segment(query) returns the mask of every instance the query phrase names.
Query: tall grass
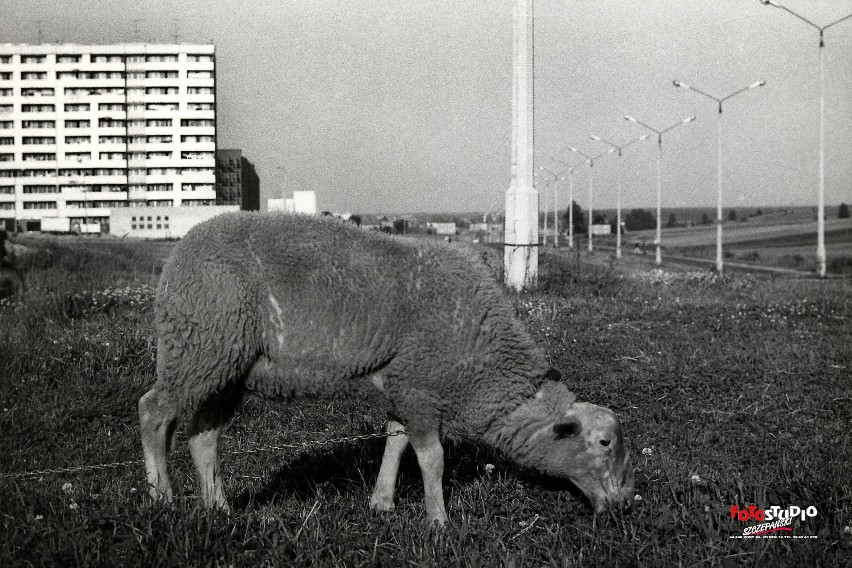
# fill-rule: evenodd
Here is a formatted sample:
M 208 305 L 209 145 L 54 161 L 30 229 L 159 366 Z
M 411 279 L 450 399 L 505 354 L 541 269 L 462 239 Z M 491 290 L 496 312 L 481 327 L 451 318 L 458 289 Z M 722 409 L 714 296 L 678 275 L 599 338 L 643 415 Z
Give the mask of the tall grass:
M 424 524 L 422 484 L 414 456 L 404 459 L 396 513 L 373 516 L 366 506 L 381 458 L 382 442 L 349 443 L 289 453 L 239 453 L 257 445 L 324 439 L 378 430 L 384 417 L 361 401 L 312 401 L 284 406 L 249 400 L 226 432 L 222 443 L 228 491 L 235 507 L 231 516 L 200 510 L 185 443 L 179 443 L 171 462 L 178 499 L 172 508 L 147 502 L 141 465 L 67 474 L 0 479 L 0 565 L 130 565 L 435 566 L 738 565 L 845 566 L 852 551 L 850 452 L 852 336 L 849 281 L 716 278 L 708 273 L 629 270 L 543 255 L 540 288 L 535 292 L 511 295 L 517 311 L 580 399 L 610 406 L 621 415 L 636 467 L 638 499 L 630 510 L 596 518 L 577 491 L 513 466 L 486 448 L 449 442 L 444 486 L 452 525 L 440 531 Z M 98 247 L 52 241 L 34 244 L 40 254 L 28 268 L 29 293 L 21 299 L 0 305 L 0 369 L 0 471 L 9 472 L 140 459 L 135 402 L 154 380 L 154 344 L 150 322 L 153 287 L 168 246 L 112 242 Z M 818 537 L 805 540 L 737 540 L 744 525 L 729 518 L 730 505 L 816 505 L 818 516 L 796 526 L 796 534 Z

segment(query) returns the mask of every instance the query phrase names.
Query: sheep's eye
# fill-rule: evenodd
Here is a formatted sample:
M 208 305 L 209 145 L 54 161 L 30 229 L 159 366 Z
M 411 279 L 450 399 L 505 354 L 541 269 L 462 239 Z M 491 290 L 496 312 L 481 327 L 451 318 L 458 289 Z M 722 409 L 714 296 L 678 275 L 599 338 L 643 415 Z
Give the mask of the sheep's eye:
M 600 440 L 600 444 L 605 447 L 610 445 L 610 440 Z

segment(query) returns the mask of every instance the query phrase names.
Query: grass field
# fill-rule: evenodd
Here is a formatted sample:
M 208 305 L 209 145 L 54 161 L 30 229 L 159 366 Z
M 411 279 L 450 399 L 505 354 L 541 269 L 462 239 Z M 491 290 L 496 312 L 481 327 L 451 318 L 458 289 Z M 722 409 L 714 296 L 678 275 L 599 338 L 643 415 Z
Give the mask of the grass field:
M 185 443 L 179 443 L 171 461 L 178 498 L 173 508 L 147 502 L 141 464 L 68 473 L 0 478 L 0 565 L 247 566 L 591 566 L 848 566 L 852 553 L 852 282 L 848 279 L 765 279 L 736 275 L 719 280 L 706 272 L 613 268 L 543 255 L 540 289 L 511 296 L 517 311 L 580 399 L 609 406 L 621 415 L 636 471 L 638 497 L 631 509 L 596 518 L 585 500 L 559 483 L 516 468 L 484 447 L 448 442 L 445 491 L 451 524 L 441 531 L 425 526 L 420 475 L 412 454 L 403 461 L 397 512 L 373 516 L 366 507 L 381 458 L 382 441 L 350 442 L 293 451 L 245 453 L 258 446 L 320 440 L 379 431 L 384 417 L 359 401 L 311 401 L 287 406 L 249 400 L 224 435 L 226 485 L 235 509 L 230 516 L 197 508 L 197 487 Z M 136 401 L 154 380 L 155 351 L 150 319 L 156 278 L 170 243 L 42 241 L 28 269 L 28 293 L 16 301 L 0 301 L 0 433 L 0 473 L 140 460 Z M 748 524 L 729 518 L 731 505 L 816 507 L 818 515 L 792 524 L 797 539 L 734 539 Z

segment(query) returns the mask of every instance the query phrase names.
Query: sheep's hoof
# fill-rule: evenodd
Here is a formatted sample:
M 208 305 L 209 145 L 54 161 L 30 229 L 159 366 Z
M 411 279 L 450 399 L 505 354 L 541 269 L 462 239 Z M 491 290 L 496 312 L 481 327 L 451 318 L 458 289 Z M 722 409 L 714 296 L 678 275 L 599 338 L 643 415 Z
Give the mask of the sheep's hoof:
M 392 498 L 388 498 L 386 497 L 373 495 L 370 500 L 369 506 L 372 511 L 379 512 L 391 512 L 395 511 L 395 504 Z

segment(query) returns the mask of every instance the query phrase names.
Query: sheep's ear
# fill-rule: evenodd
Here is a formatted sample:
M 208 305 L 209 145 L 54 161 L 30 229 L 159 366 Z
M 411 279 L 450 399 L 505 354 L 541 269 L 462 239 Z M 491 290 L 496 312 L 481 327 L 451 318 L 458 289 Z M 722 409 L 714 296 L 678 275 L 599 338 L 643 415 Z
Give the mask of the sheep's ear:
M 554 368 L 550 368 L 544 375 L 544 379 L 557 382 L 561 382 L 562 378 L 561 374 L 558 370 Z
M 567 388 L 564 383 L 553 381 L 547 381 L 541 387 L 536 397 L 559 414 L 565 415 L 576 400 L 576 395 Z
M 557 423 L 553 425 L 553 431 L 558 439 L 577 436 L 582 430 L 582 425 L 577 419 L 573 419 L 563 422 Z

